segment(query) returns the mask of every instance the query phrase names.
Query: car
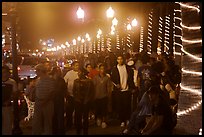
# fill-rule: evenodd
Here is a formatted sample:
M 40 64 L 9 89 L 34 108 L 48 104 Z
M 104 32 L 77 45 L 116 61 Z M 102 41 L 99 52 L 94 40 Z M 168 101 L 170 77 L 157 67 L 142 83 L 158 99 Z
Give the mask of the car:
M 18 75 L 20 79 L 20 80 L 27 79 L 29 76 L 29 78 L 33 78 L 37 76 L 35 70 L 35 66 L 40 63 L 43 63 L 49 61 L 49 59 L 47 58 L 34 57 L 30 56 L 32 57 L 22 57 L 22 62 L 19 66 L 18 64 Z

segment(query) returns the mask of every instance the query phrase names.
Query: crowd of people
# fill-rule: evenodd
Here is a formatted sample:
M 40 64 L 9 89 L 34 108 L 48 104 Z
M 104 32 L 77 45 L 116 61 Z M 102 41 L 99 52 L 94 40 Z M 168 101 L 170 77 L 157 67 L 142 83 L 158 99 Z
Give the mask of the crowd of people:
M 179 66 L 175 64 L 174 58 L 172 56 L 164 54 L 160 55 L 154 54 L 150 55 L 144 52 L 135 55 L 125 54 L 118 54 L 116 55 L 112 53 L 107 56 L 102 55 L 98 57 L 91 56 L 76 58 L 71 65 L 71 70 L 63 74 L 61 68 L 57 66 L 51 66 L 49 63 L 39 64 L 35 67 L 37 76 L 37 78 L 33 80 L 27 88 L 26 94 L 29 98 L 31 100 L 35 102 L 34 113 L 32 121 L 32 134 L 37 135 L 44 134 L 48 135 L 53 134 L 62 135 L 66 133 L 66 131 L 74 127 L 76 130 L 76 134 L 80 134 L 87 135 L 89 126 L 90 117 L 94 116 L 95 123 L 102 128 L 108 128 L 109 124 L 108 119 L 110 115 L 120 120 L 120 126 L 126 129 L 121 134 L 136 135 L 167 134 L 171 134 L 173 127 L 175 127 L 177 118 L 176 113 L 178 105 L 179 93 L 179 85 L 181 81 L 181 71 Z M 3 77 L 5 73 L 2 77 L 3 82 L 5 83 L 9 80 Z

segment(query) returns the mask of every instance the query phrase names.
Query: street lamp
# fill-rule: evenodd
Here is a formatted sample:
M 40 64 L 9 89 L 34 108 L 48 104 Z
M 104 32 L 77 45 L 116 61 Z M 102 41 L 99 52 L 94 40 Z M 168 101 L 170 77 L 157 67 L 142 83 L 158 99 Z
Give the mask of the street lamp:
M 131 24 L 133 27 L 137 26 L 138 23 L 136 19 L 133 19 L 131 23 Z
M 78 18 L 79 18 L 80 20 L 81 18 L 84 23 L 84 18 L 85 14 L 83 9 L 80 7 L 79 7 L 76 13 Z
M 106 12 L 107 19 L 108 18 L 113 18 L 114 16 L 114 9 L 113 11 L 112 7 L 109 7 Z
M 73 39 L 72 43 L 73 41 L 73 45 L 76 45 L 76 39 Z
M 115 17 L 112 21 L 112 25 L 117 26 L 118 22 L 118 21 Z
M 81 41 L 81 37 L 79 35 L 77 39 L 79 41 Z
M 131 24 L 128 24 L 127 26 L 127 30 L 131 30 L 132 28 Z

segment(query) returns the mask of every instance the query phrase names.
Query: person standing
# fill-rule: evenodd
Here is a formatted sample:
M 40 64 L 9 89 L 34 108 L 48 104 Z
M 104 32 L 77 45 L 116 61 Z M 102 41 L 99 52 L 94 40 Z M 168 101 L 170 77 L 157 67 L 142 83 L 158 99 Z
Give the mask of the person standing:
M 90 104 L 93 100 L 94 94 L 94 88 L 92 80 L 86 78 L 82 71 L 79 71 L 78 76 L 80 77 L 74 81 L 73 90 L 74 99 L 75 107 L 75 120 L 76 134 L 80 135 L 83 128 L 83 135 L 88 135 L 88 131 L 89 121 L 88 117 L 89 115 Z
M 114 91 L 116 96 L 113 95 L 113 104 L 115 108 L 116 112 L 118 112 L 120 121 L 121 121 L 121 127 L 123 127 L 128 124 L 128 122 L 131 112 L 131 93 L 134 89 L 135 91 L 134 78 L 134 73 L 132 69 L 128 66 L 124 64 L 124 59 L 122 55 L 118 55 L 117 60 L 118 65 L 114 67 L 112 71 L 111 78 L 112 81 L 114 85 Z
M 110 95 L 111 91 L 111 83 L 110 78 L 106 75 L 105 71 L 105 67 L 104 64 L 100 64 L 99 67 L 99 73 L 98 75 L 94 77 L 93 82 L 94 82 L 95 94 L 94 100 L 96 117 L 97 119 L 97 125 L 103 127 L 101 128 L 106 128 L 107 126 L 106 120 L 108 109 L 108 99 Z
M 66 125 L 67 127 L 65 128 L 70 129 L 73 125 L 73 120 L 74 104 L 73 89 L 74 79 L 75 81 L 78 77 L 79 66 L 79 62 L 78 61 L 74 61 L 71 66 L 72 66 L 72 70 L 68 71 L 64 77 L 64 79 L 67 84 L 67 88 L 68 92 L 66 94 Z
M 13 97 L 14 97 L 16 92 L 17 92 L 17 86 L 16 81 L 10 78 L 10 70 L 8 66 L 2 66 L 2 135 L 12 135 L 12 123 L 13 125 L 12 118 L 13 117 L 12 110 L 12 106 L 11 102 Z
M 33 124 L 32 130 L 32 134 L 35 135 L 52 135 L 52 123 L 54 111 L 54 107 L 53 98 L 55 90 L 55 81 L 48 75 L 47 70 L 44 64 L 39 64 L 34 68 L 36 69 L 36 73 L 38 77 L 37 81 L 36 82 L 35 101 L 34 112 L 32 124 Z
M 53 134 L 56 135 L 65 135 L 64 120 L 64 105 L 65 95 L 67 91 L 67 86 L 63 78 L 61 77 L 62 75 L 61 69 L 59 67 L 55 67 L 51 70 L 50 74 L 55 80 L 56 89 L 54 99 L 54 109 L 53 126 Z

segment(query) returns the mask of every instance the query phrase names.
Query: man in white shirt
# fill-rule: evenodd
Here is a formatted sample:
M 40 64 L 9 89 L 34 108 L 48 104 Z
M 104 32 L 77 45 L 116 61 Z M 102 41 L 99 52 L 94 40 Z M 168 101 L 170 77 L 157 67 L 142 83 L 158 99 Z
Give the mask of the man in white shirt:
M 117 58 L 118 65 L 113 68 L 111 76 L 111 80 L 112 80 L 114 85 L 113 96 L 113 109 L 118 113 L 120 121 L 121 121 L 121 127 L 123 127 L 127 124 L 130 117 L 131 111 L 131 91 L 135 89 L 134 80 L 134 73 L 132 69 L 128 66 L 124 64 L 124 60 L 122 55 L 119 55 Z
M 74 110 L 74 102 L 73 93 L 73 89 L 74 79 L 75 81 L 78 77 L 79 66 L 79 62 L 78 61 L 74 61 L 72 64 L 72 70 L 68 71 L 66 75 L 65 74 L 64 79 L 67 84 L 67 89 L 68 89 L 66 97 L 67 104 L 66 107 L 66 128 L 69 129 L 72 127 L 73 123 L 73 117 L 72 117 Z

